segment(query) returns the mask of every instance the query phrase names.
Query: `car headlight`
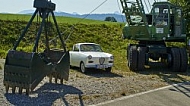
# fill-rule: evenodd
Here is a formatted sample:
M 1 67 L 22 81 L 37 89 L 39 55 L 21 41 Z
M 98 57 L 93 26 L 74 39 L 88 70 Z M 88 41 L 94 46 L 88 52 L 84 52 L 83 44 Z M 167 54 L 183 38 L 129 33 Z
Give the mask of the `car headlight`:
M 89 54 L 88 59 L 92 59 L 92 56 L 90 55 Z
M 110 59 L 114 59 L 114 56 L 110 56 Z

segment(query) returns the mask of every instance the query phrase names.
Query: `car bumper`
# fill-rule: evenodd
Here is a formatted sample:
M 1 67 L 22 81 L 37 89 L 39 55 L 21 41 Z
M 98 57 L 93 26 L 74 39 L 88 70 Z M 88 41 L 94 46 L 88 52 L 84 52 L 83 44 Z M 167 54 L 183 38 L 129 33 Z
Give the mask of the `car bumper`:
M 111 64 L 107 64 L 99 65 L 101 64 L 98 64 L 94 65 L 86 65 L 86 68 L 92 68 L 99 69 L 103 69 L 108 68 L 114 66 Z

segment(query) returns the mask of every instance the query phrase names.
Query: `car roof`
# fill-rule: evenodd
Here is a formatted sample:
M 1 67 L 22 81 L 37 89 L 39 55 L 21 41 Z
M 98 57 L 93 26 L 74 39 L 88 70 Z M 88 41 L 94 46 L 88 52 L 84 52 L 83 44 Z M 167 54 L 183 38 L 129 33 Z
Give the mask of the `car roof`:
M 77 45 L 87 44 L 91 44 L 98 45 L 100 44 L 92 43 L 77 43 Z

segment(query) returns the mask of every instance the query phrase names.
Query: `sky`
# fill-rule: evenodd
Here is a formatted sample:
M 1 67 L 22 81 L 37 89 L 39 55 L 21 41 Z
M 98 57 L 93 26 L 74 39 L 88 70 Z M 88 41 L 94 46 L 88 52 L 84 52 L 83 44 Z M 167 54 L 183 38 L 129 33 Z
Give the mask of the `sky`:
M 113 13 L 117 12 L 121 13 L 121 9 L 120 0 L 51 0 L 52 2 L 56 4 L 56 11 L 60 12 L 74 13 L 83 14 L 87 14 L 91 12 L 94 13 Z M 34 0 L 0 0 L 0 13 L 18 13 L 24 10 L 34 10 L 33 5 Z M 104 2 L 105 2 L 104 4 L 99 7 L 99 8 L 94 11 L 92 11 L 100 5 Z M 149 0 L 151 3 L 155 0 Z M 141 0 L 144 1 L 148 1 L 146 0 Z M 129 1 L 133 1 L 135 0 L 131 0 Z M 161 0 L 157 0 L 159 1 Z

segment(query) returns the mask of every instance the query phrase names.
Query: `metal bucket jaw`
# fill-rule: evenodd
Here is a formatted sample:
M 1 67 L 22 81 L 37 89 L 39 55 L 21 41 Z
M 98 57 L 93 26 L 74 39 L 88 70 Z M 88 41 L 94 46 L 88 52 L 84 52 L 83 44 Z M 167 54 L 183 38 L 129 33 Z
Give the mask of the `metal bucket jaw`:
M 7 55 L 5 63 L 4 74 L 4 84 L 6 88 L 6 92 L 8 92 L 9 88 L 12 88 L 12 93 L 16 93 L 14 92 L 17 91 L 17 87 L 20 94 L 21 92 L 22 94 L 22 90 L 25 89 L 27 95 L 42 81 L 44 77 L 48 75 L 52 75 L 52 77 L 55 77 L 55 80 L 61 79 L 59 80 L 63 82 L 63 79 L 68 80 L 69 74 L 70 63 L 69 60 L 69 52 L 64 53 L 64 52 L 54 52 L 54 54 L 55 58 L 52 58 L 52 61 L 50 57 L 44 58 L 42 58 L 42 55 L 38 53 L 29 53 L 20 51 L 10 50 Z M 53 59 L 59 58 L 59 57 L 58 53 L 61 54 L 63 54 L 61 59 L 58 61 L 57 62 L 53 61 Z
M 70 63 L 70 58 L 69 51 L 65 52 L 63 52 L 63 50 L 54 49 L 52 50 L 47 51 L 49 52 L 45 51 L 43 52 L 47 55 L 48 55 L 49 60 L 48 58 L 48 60 L 52 63 L 48 63 L 48 64 L 52 64 L 54 66 L 50 67 L 52 68 L 52 70 L 50 74 L 48 74 L 48 76 L 50 80 L 51 83 L 53 79 L 51 78 L 55 78 L 55 83 L 57 83 L 57 80 L 60 79 L 60 83 L 63 83 L 63 79 L 68 80 L 69 75 Z

